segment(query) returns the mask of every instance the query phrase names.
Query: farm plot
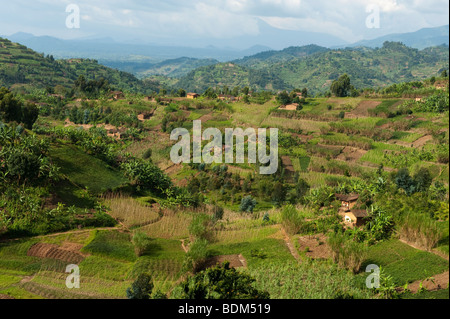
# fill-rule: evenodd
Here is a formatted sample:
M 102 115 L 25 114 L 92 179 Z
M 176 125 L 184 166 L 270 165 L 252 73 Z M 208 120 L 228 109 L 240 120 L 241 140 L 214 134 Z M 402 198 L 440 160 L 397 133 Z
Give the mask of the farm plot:
M 346 114 L 346 118 L 351 118 L 368 117 L 369 115 L 369 110 L 374 109 L 382 103 L 381 101 L 372 101 L 368 100 L 370 101 L 363 101 L 353 110 L 349 113 Z
M 366 265 L 374 264 L 382 267 L 387 275 L 391 275 L 396 286 L 402 286 L 407 283 L 411 283 L 418 280 L 423 280 L 434 275 L 440 274 L 448 271 L 449 265 L 448 261 L 432 253 L 418 250 L 407 245 L 397 240 L 390 240 L 373 246 L 369 249 L 368 256 L 362 267 L 364 270 Z
M 28 251 L 27 255 L 30 256 L 41 258 L 55 259 L 67 262 L 73 264 L 79 264 L 84 260 L 84 256 L 79 253 L 82 247 L 77 244 L 66 243 L 65 245 L 61 247 L 53 244 L 37 243 L 31 247 Z

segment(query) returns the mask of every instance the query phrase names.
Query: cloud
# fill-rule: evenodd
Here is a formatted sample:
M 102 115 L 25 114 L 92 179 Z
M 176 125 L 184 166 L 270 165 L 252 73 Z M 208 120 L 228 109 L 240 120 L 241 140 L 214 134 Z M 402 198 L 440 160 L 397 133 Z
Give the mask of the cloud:
M 71 37 L 75 34 L 109 36 L 126 38 L 130 37 L 179 39 L 187 37 L 225 39 L 246 35 L 257 35 L 260 31 L 257 26 L 260 18 L 274 27 L 285 30 L 298 30 L 328 33 L 334 35 L 344 35 L 351 40 L 379 36 L 390 33 L 411 32 L 424 27 L 430 27 L 448 24 L 448 0 L 270 0 L 151 0 L 147 1 L 135 0 L 17 0 L 11 2 L 0 11 L 0 28 L 2 33 L 12 33 L 21 31 L 65 37 Z M 65 23 L 66 16 L 65 7 L 71 3 L 76 3 L 81 9 L 82 26 L 80 30 L 66 30 Z M 368 5 L 377 5 L 380 9 L 381 29 L 366 29 L 365 22 L 368 15 L 366 9 Z

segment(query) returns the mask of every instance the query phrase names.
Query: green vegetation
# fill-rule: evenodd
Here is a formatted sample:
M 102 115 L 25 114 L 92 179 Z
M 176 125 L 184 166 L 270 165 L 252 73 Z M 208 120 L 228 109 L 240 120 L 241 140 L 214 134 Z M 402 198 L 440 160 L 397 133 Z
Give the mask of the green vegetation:
M 419 51 L 391 42 L 378 49 L 330 50 L 314 46 L 266 52 L 231 63 L 207 63 L 199 68 L 182 60 L 155 67 L 154 72 L 182 77 L 171 81 L 174 86 L 162 88 L 155 82 L 141 81 L 129 75 L 102 67 L 92 60 L 56 61 L 9 42 L 0 40 L 0 84 L 9 87 L 0 89 L 0 293 L 18 298 L 124 298 L 135 299 L 196 298 L 332 298 L 445 298 L 445 285 L 435 293 L 398 294 L 395 289 L 448 271 L 448 235 L 448 140 L 448 78 L 440 73 L 448 68 L 447 53 L 441 47 Z M 244 163 L 205 163 L 173 164 L 170 159 L 172 129 L 180 127 L 192 134 L 193 120 L 201 120 L 204 128 L 217 128 L 222 134 L 226 128 L 279 128 L 279 168 L 274 175 L 259 175 L 259 165 L 247 162 L 251 142 L 245 137 Z M 65 287 L 65 266 L 76 261 L 82 274 L 82 289 L 68 291 Z M 382 288 L 375 290 L 365 287 L 366 266 L 374 264 L 382 268 Z M 355 196 L 349 211 L 343 208 L 342 198 Z M 297 110 L 280 109 L 280 105 L 298 103 Z M 193 100 L 186 95 L 194 90 L 201 94 Z

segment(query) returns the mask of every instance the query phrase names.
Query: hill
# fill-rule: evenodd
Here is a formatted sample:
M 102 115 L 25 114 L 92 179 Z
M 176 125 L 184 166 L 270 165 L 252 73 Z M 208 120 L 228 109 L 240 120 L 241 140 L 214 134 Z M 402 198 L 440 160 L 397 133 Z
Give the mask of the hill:
M 449 25 L 439 27 L 435 28 L 427 28 L 421 29 L 415 32 L 400 34 L 392 34 L 370 40 L 364 40 L 348 46 L 351 47 L 358 47 L 362 46 L 374 48 L 378 47 L 382 47 L 385 41 L 396 42 L 401 42 L 408 46 L 413 48 L 422 49 L 433 46 L 438 46 L 444 44 L 449 45 Z
M 263 69 L 259 70 L 252 69 L 232 63 L 221 63 L 214 65 L 201 67 L 191 72 L 179 80 L 174 87 L 183 88 L 186 90 L 202 93 L 209 87 L 226 86 L 230 87 L 230 88 L 238 86 L 250 86 L 258 90 L 281 90 L 291 87 L 281 79 L 274 73 Z
M 273 50 L 269 51 L 266 51 L 234 61 L 237 64 L 252 68 L 260 68 L 269 63 L 276 63 L 290 60 L 296 58 L 303 58 L 310 55 L 321 52 L 326 52 L 330 50 L 327 48 L 315 45 L 307 45 L 300 47 L 290 47 L 280 51 Z
M 28 90 L 36 88 L 41 89 L 58 85 L 68 88 L 72 87 L 75 80 L 82 74 L 88 80 L 98 79 L 103 77 L 115 88 L 127 91 L 136 92 L 149 92 L 157 89 L 157 85 L 153 82 L 142 82 L 131 74 L 106 67 L 91 59 L 78 59 L 56 60 L 51 56 L 45 56 L 30 49 L 23 45 L 12 42 L 6 39 L 0 38 L 0 86 L 5 86 L 14 89 L 22 88 Z
M 182 58 L 168 60 L 158 63 L 147 69 L 139 72 L 137 75 L 142 78 L 147 77 L 151 75 L 162 75 L 177 78 L 182 77 L 186 75 L 191 71 L 203 66 L 207 66 L 212 65 L 219 63 L 219 61 L 212 59 L 199 59 L 184 57 L 180 57 Z
M 212 43 L 204 44 L 198 42 L 198 39 L 189 41 L 186 44 L 179 41 L 175 44 L 170 45 L 138 42 L 136 43 L 118 42 L 110 38 L 90 39 L 78 39 L 66 40 L 48 36 L 36 36 L 26 33 L 20 32 L 6 37 L 15 42 L 21 43 L 38 52 L 42 52 L 53 55 L 58 58 L 89 58 L 103 61 L 126 62 L 143 62 L 158 63 L 170 59 L 176 59 L 185 56 L 192 58 L 203 59 L 216 59 L 222 62 L 240 58 L 270 49 L 269 47 L 260 45 L 249 45 L 249 42 L 243 42 L 241 46 L 235 46 L 232 48 L 223 48 L 223 43 Z M 340 44 L 335 41 L 334 44 Z
M 282 51 L 273 51 L 261 53 L 257 55 L 238 60 L 233 64 L 220 64 L 213 66 L 199 68 L 181 79 L 175 86 L 193 89 L 203 89 L 210 86 L 225 85 L 230 87 L 250 85 L 254 89 L 271 89 L 275 90 L 307 87 L 312 92 L 316 93 L 328 91 L 333 80 L 337 79 L 341 74 L 347 73 L 350 77 L 354 86 L 359 89 L 364 88 L 384 87 L 395 83 L 412 81 L 424 79 L 438 74 L 444 69 L 448 69 L 448 61 L 449 57 L 448 46 L 440 46 L 420 50 L 408 47 L 400 43 L 386 42 L 382 48 L 373 49 L 369 48 L 353 48 L 330 50 L 315 46 L 309 46 L 297 48 L 293 47 Z

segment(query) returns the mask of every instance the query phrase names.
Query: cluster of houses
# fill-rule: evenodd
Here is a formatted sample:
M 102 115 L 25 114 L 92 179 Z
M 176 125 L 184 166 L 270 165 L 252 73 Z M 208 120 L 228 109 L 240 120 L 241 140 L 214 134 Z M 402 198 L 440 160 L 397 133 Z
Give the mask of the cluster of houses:
M 355 206 L 359 198 L 359 194 L 334 194 L 337 200 L 341 201 L 341 206 L 339 209 L 339 214 L 343 217 L 345 224 L 351 227 L 360 227 L 365 225 L 368 214 L 366 210 L 354 209 Z

